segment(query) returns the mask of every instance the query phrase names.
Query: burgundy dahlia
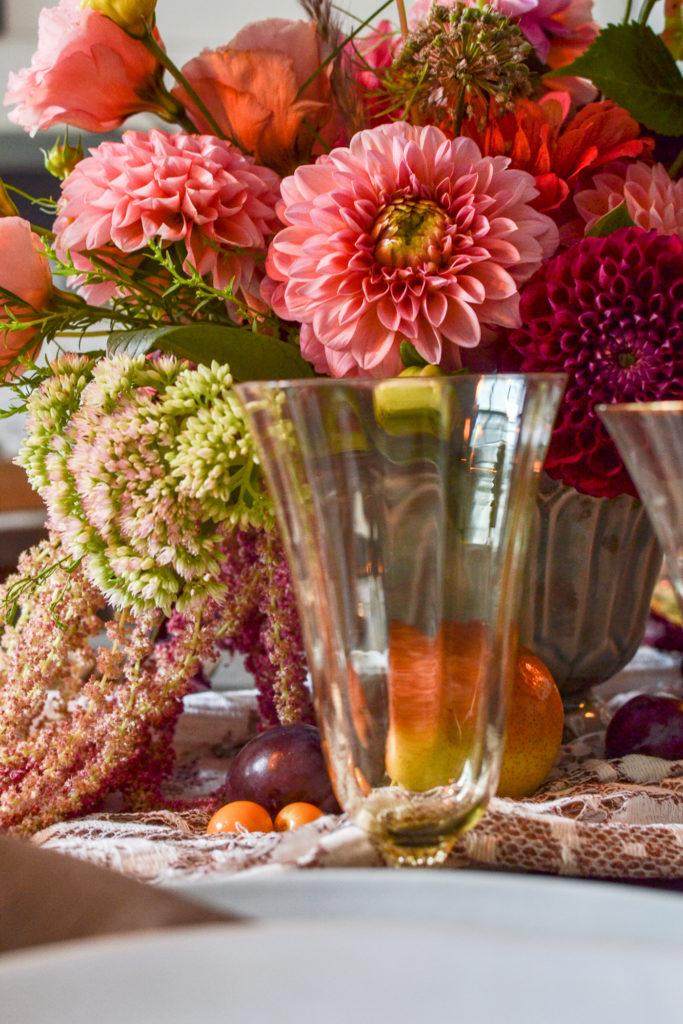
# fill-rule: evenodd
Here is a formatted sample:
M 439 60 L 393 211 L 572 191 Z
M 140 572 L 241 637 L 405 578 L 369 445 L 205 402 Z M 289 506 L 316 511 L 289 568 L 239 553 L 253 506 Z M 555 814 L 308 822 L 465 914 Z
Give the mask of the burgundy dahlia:
M 536 272 L 521 292 L 520 313 L 524 327 L 510 332 L 503 368 L 524 371 L 562 371 L 568 374 L 567 388 L 559 411 L 545 465 L 548 475 L 593 496 L 638 495 L 615 447 L 596 415 L 595 406 L 600 403 L 637 402 L 683 398 L 683 239 L 633 227 L 622 229 L 604 238 L 586 238 L 551 259 Z

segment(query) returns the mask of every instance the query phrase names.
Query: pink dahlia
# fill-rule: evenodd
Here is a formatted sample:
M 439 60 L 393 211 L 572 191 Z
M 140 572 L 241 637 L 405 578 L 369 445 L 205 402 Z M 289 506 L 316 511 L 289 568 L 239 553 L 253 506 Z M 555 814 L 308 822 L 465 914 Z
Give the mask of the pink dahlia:
M 635 224 L 645 229 L 655 229 L 661 234 L 676 234 L 683 239 L 683 179 L 672 181 L 662 163 L 651 166 L 640 163 L 629 166 L 624 187 L 624 195 L 627 209 Z
M 623 202 L 625 178 L 628 166 L 627 161 L 612 161 L 603 172 L 597 173 L 592 177 L 589 188 L 580 189 L 575 193 L 574 203 L 585 224 L 585 231 L 589 230 L 604 216 Z M 580 231 L 581 226 L 579 221 L 571 226 L 573 232 Z
M 474 141 L 464 138 L 450 139 L 434 126 L 417 127 L 398 122 L 357 133 L 346 148 L 338 148 L 283 180 L 280 215 L 287 226 L 274 237 L 267 260 L 272 305 L 279 315 L 302 323 L 301 352 L 322 372 L 343 376 L 361 373 L 373 376 L 393 375 L 401 370 L 400 343 L 407 338 L 427 362 L 453 368 L 460 366 L 460 346 L 473 347 L 480 342 L 482 324 L 518 325 L 518 288 L 556 248 L 559 236 L 552 220 L 529 206 L 536 193 L 532 175 L 509 169 L 507 157 L 483 157 Z
M 86 131 L 101 132 L 115 129 L 131 114 L 141 111 L 155 111 L 163 115 L 165 107 L 160 89 L 161 67 L 140 41 L 132 38 L 109 18 L 77 0 L 61 0 L 56 7 L 43 9 L 39 16 L 38 46 L 29 68 L 10 74 L 4 104 L 17 106 L 8 114 L 8 119 L 34 133 L 57 124 L 68 124 Z
M 675 234 L 683 238 L 683 180 L 673 181 L 662 164 L 649 165 L 642 162 L 611 168 L 609 172 L 594 176 L 593 187 L 576 193 L 575 203 L 589 230 L 598 219 L 624 201 L 629 215 L 636 225 L 646 230 L 653 229 L 662 234 Z
M 568 374 L 568 384 L 554 429 L 545 467 L 549 475 L 594 496 L 637 495 L 613 443 L 594 412 L 595 404 L 683 398 L 683 242 L 679 237 L 628 227 L 603 238 L 585 238 L 541 267 L 521 293 L 520 312 L 524 326 L 510 333 L 503 367 L 523 371 L 562 371 Z
M 193 268 L 220 289 L 232 286 L 234 296 L 257 308 L 261 305 L 259 290 L 263 275 L 262 264 L 269 240 L 279 224 L 274 209 L 279 196 L 279 178 L 272 170 L 259 166 L 228 143 L 217 138 L 154 130 L 148 133 L 127 131 L 120 142 L 103 142 L 79 163 L 64 182 L 55 224 L 56 250 L 60 259 L 69 256 L 80 271 L 94 269 L 87 253 L 138 253 L 151 241 L 180 246 L 186 272 Z M 110 284 L 109 297 L 114 294 L 115 284 Z

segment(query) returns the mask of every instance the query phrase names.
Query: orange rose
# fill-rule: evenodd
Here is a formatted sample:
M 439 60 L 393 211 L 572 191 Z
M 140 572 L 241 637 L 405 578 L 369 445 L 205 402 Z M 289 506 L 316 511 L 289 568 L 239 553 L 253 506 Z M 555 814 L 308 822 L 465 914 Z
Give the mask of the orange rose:
M 332 109 L 328 76 L 324 71 L 312 77 L 325 59 L 315 22 L 291 21 L 274 18 L 255 23 L 246 27 L 226 46 L 213 51 L 206 50 L 182 67 L 182 74 L 200 97 L 227 137 L 236 139 L 258 162 L 272 168 L 282 175 L 290 173 L 298 164 L 310 161 L 318 137 L 337 130 L 331 125 Z M 199 131 L 212 133 L 212 128 L 184 90 L 178 86 L 172 93 L 185 105 L 189 117 Z M 310 77 L 310 83 L 299 93 Z

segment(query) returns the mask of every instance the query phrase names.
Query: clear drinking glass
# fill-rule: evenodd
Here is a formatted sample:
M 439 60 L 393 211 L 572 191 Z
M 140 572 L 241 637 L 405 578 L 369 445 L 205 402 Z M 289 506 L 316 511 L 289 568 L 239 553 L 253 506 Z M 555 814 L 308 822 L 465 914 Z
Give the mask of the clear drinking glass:
M 611 435 L 649 515 L 654 530 L 663 549 L 672 583 L 682 610 L 683 606 L 683 401 L 671 401 L 628 403 L 597 406 L 597 411 L 604 425 Z
M 277 511 L 298 598 L 317 715 L 332 781 L 341 806 L 371 835 L 390 864 L 426 864 L 442 862 L 460 833 L 479 819 L 497 783 L 508 690 L 516 658 L 515 622 L 531 505 L 565 378 L 559 374 L 396 378 L 385 380 L 255 382 L 238 385 Z

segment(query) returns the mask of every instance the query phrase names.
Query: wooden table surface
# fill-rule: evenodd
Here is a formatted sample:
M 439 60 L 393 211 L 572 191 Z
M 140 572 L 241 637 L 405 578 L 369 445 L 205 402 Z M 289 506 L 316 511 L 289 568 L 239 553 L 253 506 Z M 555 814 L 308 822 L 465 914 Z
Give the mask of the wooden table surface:
M 0 461 L 0 512 L 28 510 L 44 510 L 44 503 L 35 491 L 31 488 L 24 470 L 10 462 Z
M 45 506 L 41 498 L 31 487 L 23 469 L 6 461 L 0 461 L 0 580 L 4 579 L 8 573 L 14 569 L 18 557 L 21 552 L 39 541 L 46 533 L 44 526 L 45 518 Z

